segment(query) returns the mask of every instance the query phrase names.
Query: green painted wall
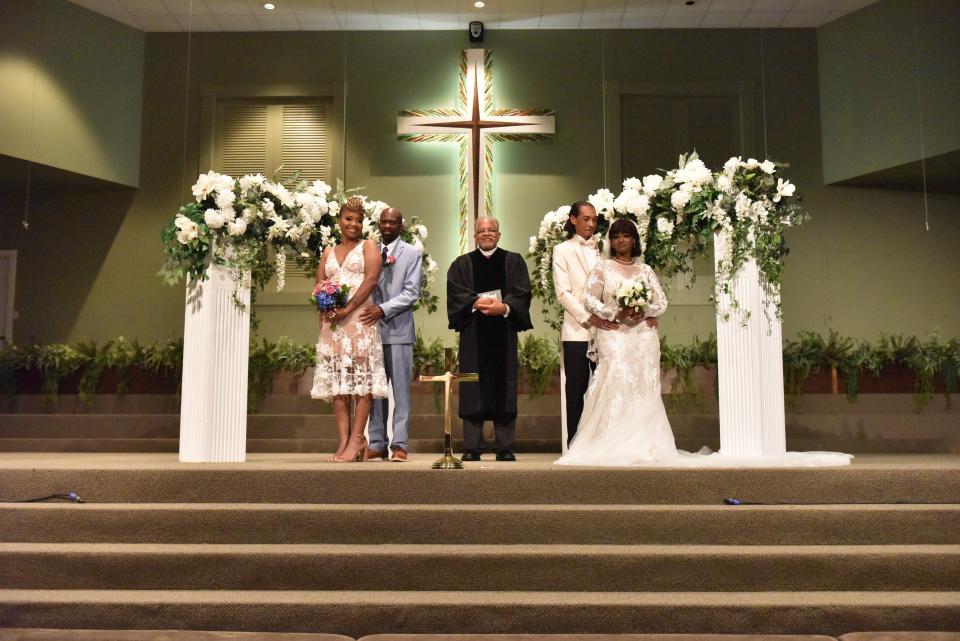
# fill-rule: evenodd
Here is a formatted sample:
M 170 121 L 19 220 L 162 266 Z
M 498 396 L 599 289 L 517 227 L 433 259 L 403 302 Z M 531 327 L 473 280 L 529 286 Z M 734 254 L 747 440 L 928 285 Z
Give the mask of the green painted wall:
M 139 185 L 144 33 L 62 0 L 0 0 L 0 123 L 0 153 L 124 185 Z
M 956 35 L 960 27 L 960 4 L 952 0 L 884 0 L 825 25 L 818 32 L 824 177 L 827 184 L 913 162 L 921 158 L 921 110 L 924 153 L 929 157 L 960 149 L 960 58 L 957 54 Z
M 544 212 L 587 195 L 604 183 L 604 82 L 678 83 L 752 82 L 756 112 L 751 153 L 762 157 L 765 140 L 770 157 L 794 162 L 789 176 L 799 185 L 815 221 L 792 236 L 784 293 L 787 336 L 801 329 L 827 330 L 873 338 L 881 331 L 921 333 L 937 327 L 946 334 L 959 335 L 960 217 L 957 197 L 930 198 L 930 233 L 924 231 L 921 195 L 822 186 L 817 40 L 815 30 L 657 31 L 490 31 L 485 45 L 494 50 L 495 97 L 501 106 L 554 108 L 559 116 L 556 142 L 496 144 L 495 207 L 503 222 L 503 245 L 523 253 Z M 160 262 L 158 231 L 189 196 L 189 187 L 200 170 L 201 87 L 207 85 L 346 83 L 346 183 L 425 219 L 431 231 L 428 247 L 444 269 L 454 257 L 456 242 L 456 146 L 401 143 L 395 140 L 395 113 L 402 108 L 451 106 L 456 92 L 456 52 L 467 45 L 463 34 L 450 32 L 353 32 L 339 33 L 202 34 L 192 35 L 189 84 L 185 80 L 187 37 L 181 34 L 148 34 L 145 48 L 141 185 L 131 206 L 117 227 L 93 283 L 77 283 L 84 300 L 70 303 L 70 326 L 53 330 L 34 319 L 21 317 L 17 335 L 33 333 L 47 340 L 133 336 L 149 341 L 181 333 L 184 291 L 162 287 L 155 275 Z M 260 307 L 261 335 L 313 340 L 317 324 L 306 304 Z M 712 309 L 705 304 L 672 307 L 661 327 L 672 342 L 713 331 Z M 442 312 L 417 317 L 424 334 L 451 339 Z M 607 161 L 607 187 L 619 188 L 619 167 Z M 25 298 L 42 296 L 43 279 Z M 442 273 L 436 289 L 443 297 Z M 760 106 L 765 104 L 766 130 Z

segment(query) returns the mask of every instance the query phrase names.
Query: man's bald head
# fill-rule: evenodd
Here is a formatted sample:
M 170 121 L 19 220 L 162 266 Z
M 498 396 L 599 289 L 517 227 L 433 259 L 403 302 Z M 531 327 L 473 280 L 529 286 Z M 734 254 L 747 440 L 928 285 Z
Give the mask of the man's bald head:
M 378 224 L 378 228 L 384 245 L 388 245 L 394 241 L 399 236 L 403 229 L 403 215 L 396 207 L 388 207 L 381 211 Z
M 475 226 L 475 241 L 478 247 L 486 252 L 495 249 L 500 239 L 499 223 L 496 218 L 485 216 L 481 216 L 476 219 Z

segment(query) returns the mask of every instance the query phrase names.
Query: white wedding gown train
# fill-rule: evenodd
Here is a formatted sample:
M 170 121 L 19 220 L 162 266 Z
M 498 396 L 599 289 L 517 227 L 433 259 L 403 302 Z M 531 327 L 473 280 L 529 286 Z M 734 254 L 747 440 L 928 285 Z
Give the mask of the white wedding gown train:
M 567 452 L 555 463 L 568 466 L 639 467 L 809 467 L 849 465 L 852 455 L 832 452 L 791 452 L 778 456 L 727 456 L 709 451 L 692 453 L 677 449 L 661 396 L 660 373 L 660 347 L 658 331 L 644 322 L 632 327 L 624 325 L 616 330 L 597 330 L 593 350 L 599 362 L 584 397 L 584 408 L 576 434 Z M 667 309 L 667 300 L 653 270 L 638 259 L 630 266 L 609 259 L 599 260 L 588 278 L 585 290 L 585 308 L 594 314 L 611 321 L 619 310 L 614 293 L 624 279 L 643 278 L 653 294 L 648 310 L 648 317 L 660 316 Z

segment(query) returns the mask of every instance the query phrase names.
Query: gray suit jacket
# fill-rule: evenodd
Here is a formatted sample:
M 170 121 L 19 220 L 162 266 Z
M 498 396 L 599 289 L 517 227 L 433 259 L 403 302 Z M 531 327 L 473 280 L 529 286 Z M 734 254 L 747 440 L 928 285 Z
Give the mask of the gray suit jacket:
M 373 301 L 384 311 L 385 316 L 380 322 L 380 331 L 382 344 L 411 344 L 415 342 L 416 333 L 412 308 L 420 296 L 422 254 L 419 249 L 399 239 L 392 255 L 396 257 L 396 262 L 392 265 L 383 265 Z

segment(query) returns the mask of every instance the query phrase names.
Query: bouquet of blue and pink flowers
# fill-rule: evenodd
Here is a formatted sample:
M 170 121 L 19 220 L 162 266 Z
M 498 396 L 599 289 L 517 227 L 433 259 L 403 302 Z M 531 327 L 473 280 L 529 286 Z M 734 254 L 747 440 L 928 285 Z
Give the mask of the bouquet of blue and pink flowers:
M 315 304 L 318 312 L 324 313 L 343 308 L 347 305 L 349 298 L 350 286 L 346 284 L 341 284 L 335 280 L 327 280 L 317 283 L 315 288 L 311 297 L 311 302 Z M 336 330 L 336 321 L 330 324 L 332 330 Z

